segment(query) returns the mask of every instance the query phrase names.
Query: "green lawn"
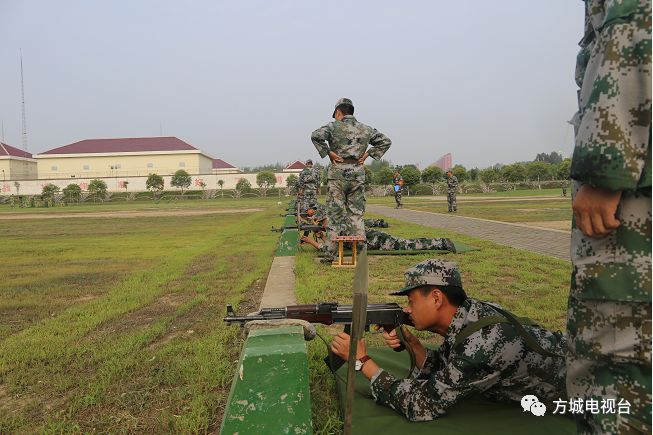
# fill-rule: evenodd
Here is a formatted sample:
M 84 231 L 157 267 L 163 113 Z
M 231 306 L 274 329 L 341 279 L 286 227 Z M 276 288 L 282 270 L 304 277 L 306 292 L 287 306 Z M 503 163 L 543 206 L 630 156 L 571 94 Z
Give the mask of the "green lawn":
M 217 431 L 240 349 L 238 328 L 228 327 L 221 322 L 225 304 L 256 299 L 268 273 L 278 236 L 268 229 L 280 210 L 275 201 L 268 200 L 264 212 L 184 217 L 155 217 L 140 219 L 94 218 L 0 221 L 1 249 L 4 266 L 0 272 L 0 433 L 49 432 L 202 432 Z M 237 203 L 246 206 L 262 205 L 261 201 Z
M 1 253 L 5 266 L 0 272 L 0 433 L 44 432 L 49 433 L 104 432 L 210 432 L 218 429 L 243 339 L 238 328 L 222 324 L 225 303 L 241 304 L 240 312 L 250 312 L 258 303 L 279 235 L 268 230 L 279 223 L 288 198 L 270 199 L 180 201 L 173 203 L 125 203 L 76 206 L 78 212 L 145 210 L 154 207 L 162 210 L 236 208 L 262 208 L 261 212 L 186 216 L 145 217 L 137 219 L 101 218 L 0 220 Z M 567 262 L 508 248 L 449 232 L 391 220 L 390 233 L 406 237 L 444 236 L 479 247 L 479 251 L 445 256 L 460 263 L 466 288 L 472 297 L 499 302 L 520 315 L 527 315 L 554 329 L 563 329 L 570 267 Z M 350 304 L 353 270 L 328 268 L 316 262 L 315 252 L 301 252 L 296 259 L 298 303 L 333 300 Z M 333 379 L 321 359 L 327 354 L 324 344 L 317 339 L 308 344 L 315 433 L 340 433 L 342 425 L 337 408 Z M 370 256 L 370 302 L 403 301 L 386 293 L 402 286 L 404 270 L 427 256 Z M 71 211 L 71 207 L 26 210 L 28 214 Z M 320 328 L 325 335 L 333 334 L 335 328 Z M 0 213 L 19 211 L 0 206 Z

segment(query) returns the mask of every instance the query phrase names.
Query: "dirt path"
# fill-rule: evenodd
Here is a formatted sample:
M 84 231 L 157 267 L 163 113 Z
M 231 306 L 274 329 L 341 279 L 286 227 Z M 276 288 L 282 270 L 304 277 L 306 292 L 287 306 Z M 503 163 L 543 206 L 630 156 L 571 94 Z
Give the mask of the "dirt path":
M 202 210 L 186 210 L 182 209 L 164 210 L 148 210 L 91 212 L 61 213 L 41 213 L 37 214 L 19 213 L 4 214 L 0 215 L 0 220 L 50 219 L 63 218 L 126 218 L 149 217 L 197 216 L 204 215 L 217 214 L 249 213 L 262 211 L 262 209 L 256 208 L 249 208 L 245 209 L 224 209 Z

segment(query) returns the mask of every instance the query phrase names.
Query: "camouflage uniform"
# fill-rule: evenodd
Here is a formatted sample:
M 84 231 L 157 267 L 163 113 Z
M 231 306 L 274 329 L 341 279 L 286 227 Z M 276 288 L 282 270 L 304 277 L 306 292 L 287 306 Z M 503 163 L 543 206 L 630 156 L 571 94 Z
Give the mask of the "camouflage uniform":
M 456 195 L 458 187 L 458 180 L 456 176 L 452 174 L 451 177 L 447 177 L 447 195 L 448 211 L 453 212 L 457 211 Z
M 491 304 L 468 298 L 457 310 L 444 337 L 444 342 L 437 351 L 428 349 L 424 366 L 420 369 L 416 367 L 408 379 L 398 379 L 381 368 L 371 379 L 371 390 L 376 402 L 390 407 L 412 421 L 429 421 L 444 415 L 449 408 L 475 394 L 494 401 L 513 401 L 519 403 L 524 395 L 535 395 L 543 403 L 566 397 L 564 390 L 565 380 L 565 362 L 563 357 L 545 356 L 529 348 L 511 323 L 493 323 L 471 334 L 456 346 L 456 337 L 465 327 L 485 317 L 499 315 Z M 456 263 L 439 260 L 427 260 L 406 271 L 406 287 L 392 295 L 404 295 L 414 288 L 427 284 L 463 287 Z M 545 351 L 563 354 L 566 346 L 566 339 L 559 333 L 554 333 L 537 326 L 523 326 Z
M 298 186 L 303 192 L 303 202 L 301 210 L 304 211 L 317 205 L 317 190 L 320 185 L 320 174 L 318 169 L 314 167 L 306 167 L 301 172 L 299 176 Z
M 396 204 L 396 208 L 400 208 L 403 206 L 402 201 L 402 189 L 403 179 L 400 174 L 397 176 L 393 176 L 393 186 Z M 397 190 L 397 186 L 399 187 Z
M 388 228 L 389 224 L 383 219 L 364 219 L 364 224 L 366 228 L 371 228 L 375 227 L 384 228 Z
M 631 404 L 630 414 L 586 413 L 577 417 L 578 433 L 651 433 L 651 113 L 651 1 L 618 1 L 586 0 L 585 33 L 577 60 L 576 80 L 579 86 L 579 110 L 572 121 L 576 130 L 576 142 L 571 168 L 571 177 L 574 181 L 573 195 L 583 183 L 623 193 L 615 216 L 622 224 L 605 238 L 591 238 L 583 235 L 573 221 L 571 252 L 573 266 L 568 316 L 569 346 L 567 359 L 569 396 L 601 401 L 607 399 L 626 400 Z
M 358 159 L 367 151 L 372 158 L 379 160 L 391 145 L 391 140 L 375 129 L 359 122 L 351 115 L 347 115 L 340 121 L 336 120 L 314 131 L 311 136 L 312 141 L 322 158 L 326 157 L 331 150 L 344 159 L 344 163 L 333 163 L 329 166 L 327 174 L 328 182 L 327 203 L 328 233 L 325 261 L 333 260 L 338 245 L 334 238 L 339 235 L 355 235 L 364 236 L 365 232 L 363 218 L 366 200 L 364 191 L 365 175 L 364 167 L 358 163 Z M 342 99 L 335 105 L 346 104 L 351 104 L 350 100 Z M 367 150 L 368 144 L 372 147 Z
M 420 238 L 406 239 L 393 236 L 384 232 L 368 229 L 366 230 L 367 246 L 368 250 L 381 250 L 385 251 L 398 250 L 406 250 L 410 251 L 417 250 L 447 250 L 452 252 L 456 252 L 453 242 L 447 238 Z

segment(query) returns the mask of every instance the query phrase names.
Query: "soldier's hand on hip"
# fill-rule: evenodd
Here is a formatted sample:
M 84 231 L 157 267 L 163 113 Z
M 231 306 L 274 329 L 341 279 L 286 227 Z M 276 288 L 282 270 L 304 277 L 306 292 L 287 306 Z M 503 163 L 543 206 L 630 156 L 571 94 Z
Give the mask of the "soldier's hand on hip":
M 582 233 L 589 237 L 601 237 L 607 235 L 619 226 L 620 222 L 615 216 L 622 192 L 620 191 L 611 191 L 607 189 L 595 187 L 586 184 L 581 186 L 574 199 L 572 206 L 574 215 L 576 219 L 576 224 Z
M 359 159 L 358 161 L 360 165 L 364 165 L 365 161 L 369 156 L 369 153 L 367 152 L 365 152 Z
M 328 155 L 332 163 L 341 163 L 345 160 L 333 151 L 329 151 Z

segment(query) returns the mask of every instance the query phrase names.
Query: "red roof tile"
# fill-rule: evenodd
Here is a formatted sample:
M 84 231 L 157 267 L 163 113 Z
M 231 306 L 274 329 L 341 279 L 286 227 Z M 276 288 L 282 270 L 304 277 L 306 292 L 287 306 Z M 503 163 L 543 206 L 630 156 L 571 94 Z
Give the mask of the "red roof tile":
M 147 138 L 128 138 L 106 139 L 94 139 L 84 140 L 43 152 L 42 154 L 75 154 L 98 153 L 150 152 L 161 151 L 171 151 L 196 150 L 196 148 L 181 140 L 175 137 L 151 137 Z
M 0 142 L 0 156 L 20 157 L 25 158 L 32 158 L 32 154 Z
M 306 168 L 306 165 L 302 162 L 298 160 L 293 163 L 287 166 L 285 169 L 302 169 Z
M 213 159 L 212 166 L 213 169 L 236 169 L 234 166 L 220 159 Z

